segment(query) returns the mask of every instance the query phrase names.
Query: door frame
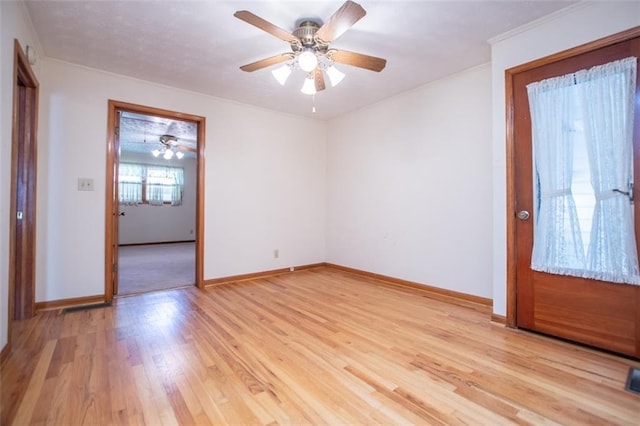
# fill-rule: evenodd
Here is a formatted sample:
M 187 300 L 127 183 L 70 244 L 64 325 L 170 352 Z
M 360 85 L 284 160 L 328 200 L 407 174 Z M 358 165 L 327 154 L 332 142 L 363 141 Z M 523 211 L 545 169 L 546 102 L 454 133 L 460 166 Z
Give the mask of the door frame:
M 11 169 L 9 252 L 8 277 L 8 327 L 7 346 L 11 343 L 14 315 L 19 312 L 21 320 L 32 317 L 35 313 L 36 216 L 37 182 L 37 133 L 39 90 L 39 83 L 18 40 L 14 38 L 14 60 Z M 27 284 L 16 282 L 17 268 L 22 270 L 21 277 L 26 272 L 31 278 Z M 18 174 L 28 176 L 24 192 L 18 189 Z M 20 222 L 17 218 L 18 196 L 24 206 L 24 217 Z M 18 151 L 23 148 L 28 150 L 26 164 L 19 161 Z M 20 297 L 22 306 L 16 306 L 16 296 L 21 293 Z M 18 235 L 17 226 L 22 226 L 24 230 Z
M 506 120 L 506 171 L 507 185 L 506 204 L 507 208 L 506 215 L 507 253 L 506 325 L 513 328 L 517 327 L 517 301 L 516 297 L 517 291 L 517 238 L 516 227 L 517 221 L 516 214 L 517 210 L 516 183 L 516 156 L 514 95 L 514 77 L 519 73 L 600 49 L 611 45 L 629 40 L 640 35 L 640 27 L 635 27 L 628 30 L 605 37 L 552 55 L 505 70 Z
M 116 171 L 119 159 L 119 127 L 118 112 L 129 112 L 156 116 L 171 119 L 194 122 L 197 126 L 196 214 L 195 225 L 195 270 L 195 287 L 204 289 L 203 270 L 204 248 L 204 164 L 205 130 L 206 121 L 205 117 L 145 106 L 113 100 L 109 100 L 108 104 L 106 185 L 105 216 L 105 302 L 112 302 L 114 294 L 113 281 L 114 265 L 118 262 L 114 257 L 113 246 L 118 243 L 118 238 L 115 232 L 114 221 L 118 219 L 119 210 L 117 178 Z

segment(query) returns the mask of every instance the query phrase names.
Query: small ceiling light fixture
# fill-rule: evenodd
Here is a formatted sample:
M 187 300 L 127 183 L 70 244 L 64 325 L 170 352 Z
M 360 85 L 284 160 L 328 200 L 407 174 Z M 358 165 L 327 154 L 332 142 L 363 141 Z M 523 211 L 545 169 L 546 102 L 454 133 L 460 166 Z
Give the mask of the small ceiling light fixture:
M 333 87 L 337 86 L 344 78 L 345 74 L 338 70 L 334 65 L 330 65 L 330 66 L 326 68 L 326 72 L 329 78 L 330 82 L 332 86 Z
M 288 63 L 272 71 L 272 74 L 275 79 L 283 86 L 284 86 L 287 80 L 291 73 L 291 67 Z
M 315 82 L 314 78 L 312 74 L 309 74 L 305 79 L 305 80 L 301 89 L 301 92 L 308 95 L 313 95 L 316 93 Z
M 280 85 L 284 86 L 289 77 L 294 69 L 304 70 L 307 74 L 301 92 L 310 95 L 324 89 L 324 82 L 322 76 L 318 77 L 314 74 L 325 72 L 328 77 L 332 87 L 336 86 L 344 79 L 345 74 L 339 70 L 334 66 L 333 61 L 326 57 L 318 56 L 306 50 L 282 66 L 271 71 L 273 77 L 277 80 Z M 319 85 L 317 80 L 319 77 L 322 82 Z M 314 58 L 310 61 L 308 58 Z M 305 57 L 306 54 L 311 55 Z
M 298 67 L 305 72 L 310 72 L 314 70 L 318 64 L 318 59 L 311 49 L 306 49 L 298 55 Z

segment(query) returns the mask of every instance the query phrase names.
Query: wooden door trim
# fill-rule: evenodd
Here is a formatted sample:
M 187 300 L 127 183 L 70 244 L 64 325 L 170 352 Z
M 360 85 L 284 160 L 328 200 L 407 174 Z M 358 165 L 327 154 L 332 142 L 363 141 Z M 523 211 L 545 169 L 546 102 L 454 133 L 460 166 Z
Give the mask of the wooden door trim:
M 507 209 L 506 213 L 507 257 L 506 325 L 510 327 L 517 327 L 516 317 L 517 308 L 516 299 L 517 290 L 516 285 L 517 248 L 516 241 L 516 195 L 515 186 L 516 178 L 515 161 L 516 157 L 515 142 L 515 126 L 514 91 L 513 81 L 517 74 L 596 50 L 635 38 L 640 36 L 640 26 L 639 26 L 542 58 L 505 70 L 506 134 L 506 170 L 507 186 L 506 203 Z
M 14 320 L 15 300 L 16 255 L 15 251 L 17 218 L 16 217 L 17 205 L 16 201 L 18 185 L 17 175 L 18 165 L 18 152 L 20 140 L 20 126 L 26 126 L 24 133 L 33 151 L 32 160 L 29 164 L 31 169 L 28 174 L 33 175 L 34 179 L 29 181 L 30 207 L 32 215 L 32 221 L 26 225 L 30 228 L 29 232 L 33 237 L 35 243 L 36 227 L 35 215 L 36 211 L 36 203 L 37 127 L 39 88 L 39 83 L 18 40 L 14 38 L 14 56 L 12 131 L 10 210 L 9 252 L 8 275 L 9 282 L 8 295 L 8 321 L 7 348 L 10 347 L 12 336 L 12 324 Z M 25 96 L 27 104 L 31 105 L 31 112 L 27 122 L 22 122 L 23 117 L 18 113 L 20 100 L 19 85 L 25 86 L 26 90 Z M 33 260 L 31 264 L 32 269 L 31 276 L 35 279 L 35 244 L 32 244 L 28 249 Z M 35 313 L 35 288 L 30 290 L 32 307 L 31 311 Z M 30 285 L 35 286 L 35 280 Z M 7 353 L 3 348 L 3 353 Z
M 196 218 L 195 231 L 196 257 L 195 286 L 204 289 L 203 269 L 204 249 L 204 157 L 206 121 L 205 117 L 118 101 L 108 100 L 106 187 L 105 218 L 105 302 L 111 302 L 113 298 L 113 288 L 111 278 L 113 259 L 111 248 L 113 243 L 113 225 L 112 218 L 118 214 L 118 204 L 116 198 L 116 178 L 114 171 L 116 156 L 116 134 L 118 111 L 125 111 L 194 122 L 197 124 L 197 142 L 196 201 Z

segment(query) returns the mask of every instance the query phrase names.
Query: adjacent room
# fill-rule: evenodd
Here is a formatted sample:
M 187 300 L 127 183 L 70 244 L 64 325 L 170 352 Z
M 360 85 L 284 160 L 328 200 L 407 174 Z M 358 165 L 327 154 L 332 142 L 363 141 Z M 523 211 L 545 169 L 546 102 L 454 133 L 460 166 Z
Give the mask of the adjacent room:
M 118 157 L 118 207 L 117 224 L 118 270 L 116 295 L 127 295 L 195 285 L 195 230 L 197 133 L 195 123 L 123 111 L 119 116 L 119 141 L 120 153 Z
M 430 0 L 174 1 L 13 0 L 0 2 L 0 306 L 0 424 L 199 424 L 597 424 L 636 425 L 640 416 L 640 207 L 636 183 L 640 176 L 640 1 L 441 1 Z

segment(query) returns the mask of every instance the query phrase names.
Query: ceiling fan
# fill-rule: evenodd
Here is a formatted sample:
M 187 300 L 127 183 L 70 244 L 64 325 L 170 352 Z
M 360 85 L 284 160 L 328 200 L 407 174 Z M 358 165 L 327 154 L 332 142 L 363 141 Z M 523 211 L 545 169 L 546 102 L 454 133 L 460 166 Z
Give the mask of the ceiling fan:
M 325 24 L 321 24 L 312 20 L 305 20 L 291 33 L 265 20 L 246 10 L 237 11 L 234 16 L 290 44 L 291 52 L 284 53 L 260 60 L 240 67 L 242 71 L 251 72 L 284 62 L 289 62 L 283 66 L 273 71 L 274 76 L 283 86 L 292 69 L 298 68 L 307 73 L 307 77 L 302 88 L 302 93 L 311 94 L 325 89 L 324 71 L 334 87 L 345 75 L 332 66 L 336 62 L 378 72 L 382 71 L 387 63 L 385 59 L 358 53 L 330 48 L 329 44 L 339 37 L 364 16 L 366 12 L 361 5 L 349 0 L 344 3 L 329 19 Z
M 164 134 L 159 137 L 159 140 L 162 145 L 162 149 L 154 149 L 151 154 L 155 157 L 163 156 L 162 157 L 168 160 L 172 158 L 175 155 L 178 159 L 182 159 L 184 155 L 183 151 L 195 152 L 196 150 L 190 147 L 185 146 L 178 143 L 178 139 L 176 136 L 168 134 Z

